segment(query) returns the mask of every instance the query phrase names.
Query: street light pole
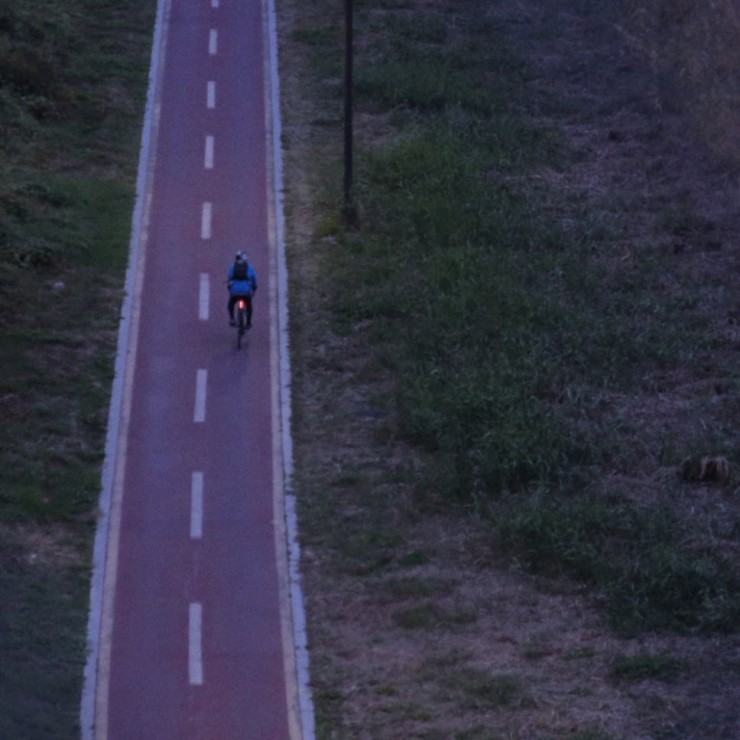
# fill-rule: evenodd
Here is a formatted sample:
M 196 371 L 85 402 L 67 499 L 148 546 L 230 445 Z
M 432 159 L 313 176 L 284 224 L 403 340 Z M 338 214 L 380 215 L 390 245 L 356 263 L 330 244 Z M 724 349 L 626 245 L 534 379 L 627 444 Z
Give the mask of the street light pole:
M 352 201 L 353 169 L 353 7 L 352 0 L 345 0 L 345 58 L 344 81 L 344 203 L 347 214 L 351 213 Z

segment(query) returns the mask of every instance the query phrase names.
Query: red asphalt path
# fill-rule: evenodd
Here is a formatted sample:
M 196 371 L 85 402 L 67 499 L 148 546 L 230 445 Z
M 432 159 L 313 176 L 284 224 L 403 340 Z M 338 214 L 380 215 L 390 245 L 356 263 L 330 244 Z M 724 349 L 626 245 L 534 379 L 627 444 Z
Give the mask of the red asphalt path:
M 271 356 L 268 300 L 269 260 L 262 2 L 258 0 L 172 0 L 163 68 L 156 153 L 152 185 L 122 489 L 107 698 L 102 697 L 106 727 L 96 726 L 96 735 L 128 740 L 198 738 L 210 740 L 289 738 L 289 727 L 273 513 L 273 423 L 271 401 Z M 245 248 L 260 280 L 247 348 L 237 352 L 234 331 L 227 326 L 225 276 L 235 251 Z M 192 498 L 202 479 L 202 533 Z M 199 290 L 204 279 L 210 288 L 208 301 Z M 211 204 L 211 219 L 203 223 L 205 203 Z

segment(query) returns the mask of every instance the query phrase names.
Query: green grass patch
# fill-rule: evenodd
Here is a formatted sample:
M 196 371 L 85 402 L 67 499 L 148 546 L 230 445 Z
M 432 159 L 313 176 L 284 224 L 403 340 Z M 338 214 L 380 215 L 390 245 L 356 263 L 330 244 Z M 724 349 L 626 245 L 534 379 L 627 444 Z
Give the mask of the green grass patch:
M 394 613 L 393 618 L 396 625 L 406 630 L 430 630 L 442 627 L 449 629 L 460 629 L 475 623 L 479 617 L 476 610 L 463 605 L 457 606 L 453 609 L 442 608 L 433 601 L 430 594 L 428 599 L 413 606 L 398 610 Z
M 402 598 L 409 598 L 428 597 L 436 595 L 444 595 L 450 592 L 450 584 L 435 578 L 411 577 L 390 578 L 386 585 L 390 592 L 395 596 Z
M 611 663 L 610 676 L 615 680 L 629 682 L 638 682 L 650 679 L 668 682 L 673 682 L 687 667 L 685 661 L 664 653 L 656 654 L 643 653 L 635 656 L 625 656 L 617 658 Z
M 70 737 L 77 736 L 89 586 L 88 562 L 94 529 L 118 319 L 127 254 L 155 4 L 142 0 L 42 0 L 0 4 L 0 271 L 0 417 L 0 627 L 0 737 Z M 40 558 L 36 545 L 60 539 L 66 544 Z
M 84 649 L 88 579 L 86 570 L 74 565 L 63 568 L 54 563 L 32 562 L 33 555 L 24 545 L 2 533 L 0 537 L 0 553 L 2 557 L 0 572 L 0 651 L 4 659 L 0 662 L 0 681 L 4 689 L 0 693 L 0 736 L 5 737 L 31 737 L 68 738 L 79 734 L 80 679 L 85 661 Z
M 568 433 L 569 415 L 585 413 L 607 387 L 627 388 L 649 361 L 673 356 L 679 336 L 665 330 L 631 331 L 634 302 L 631 291 L 604 294 L 600 271 L 584 260 L 584 248 L 567 249 L 564 235 L 538 215 L 531 201 L 508 186 L 492 186 L 487 172 L 512 155 L 490 131 L 482 131 L 472 120 L 455 115 L 376 153 L 367 154 L 366 179 L 358 187 L 368 221 L 378 226 L 340 244 L 336 251 L 335 329 L 344 333 L 363 320 L 384 327 L 392 326 L 402 351 L 397 354 L 398 398 L 403 434 L 432 451 L 443 451 L 444 470 L 434 474 L 446 491 L 462 498 L 481 486 L 489 491 L 516 490 L 563 477 L 569 470 L 595 462 L 603 438 L 590 440 Z M 558 402 L 564 396 L 576 401 L 569 408 Z M 527 151 L 519 160 L 546 155 Z
M 3 158 L 3 177 L 0 186 L 0 262 L 28 265 L 57 265 L 76 260 L 78 251 L 89 253 L 96 251 L 97 222 L 121 218 L 114 201 L 131 197 L 142 110 L 150 34 L 153 8 L 139 0 L 127 0 L 114 6 L 103 0 L 78 0 L 68 3 L 44 0 L 38 3 L 5 4 L 0 12 L 0 104 L 8 124 L 0 141 Z M 102 254 L 111 248 L 102 245 Z
M 515 675 L 492 673 L 482 670 L 466 669 L 455 674 L 453 678 L 456 682 L 458 690 L 465 694 L 467 702 L 479 708 L 494 709 L 508 709 L 513 710 L 531 708 L 535 702 L 526 687 L 526 682 L 520 677 Z
M 731 563 L 717 553 L 687 550 L 681 545 L 690 532 L 669 507 L 638 507 L 626 501 L 609 501 L 595 495 L 564 498 L 536 494 L 523 501 L 512 501 L 506 512 L 500 511 L 496 524 L 496 534 L 501 547 L 513 555 L 528 569 L 538 573 L 565 574 L 598 587 L 605 595 L 612 624 L 621 631 L 667 628 L 700 631 L 732 631 L 740 618 L 739 578 Z
M 395 624 L 403 629 L 412 630 L 423 630 L 432 628 L 438 624 L 440 617 L 437 607 L 430 601 L 420 605 L 400 610 L 395 613 L 393 617 Z

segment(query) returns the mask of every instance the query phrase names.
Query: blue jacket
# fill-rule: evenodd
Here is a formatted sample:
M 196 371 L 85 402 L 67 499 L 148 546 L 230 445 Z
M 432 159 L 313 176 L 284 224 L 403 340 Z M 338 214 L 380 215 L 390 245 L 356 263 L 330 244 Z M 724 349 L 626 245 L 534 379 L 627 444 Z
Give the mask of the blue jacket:
M 231 295 L 251 295 L 257 288 L 257 280 L 256 273 L 251 264 L 247 263 L 247 280 L 234 280 L 234 266 L 233 262 L 228 271 L 228 276 L 227 280 L 229 291 Z

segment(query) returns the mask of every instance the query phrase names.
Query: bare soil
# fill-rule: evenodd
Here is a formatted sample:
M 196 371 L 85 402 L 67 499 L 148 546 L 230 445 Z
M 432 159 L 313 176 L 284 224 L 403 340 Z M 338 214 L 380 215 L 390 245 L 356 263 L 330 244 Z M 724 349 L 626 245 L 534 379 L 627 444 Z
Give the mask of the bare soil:
M 487 528 L 472 516 L 416 511 L 413 493 L 423 456 L 394 439 L 392 405 L 374 402 L 389 395 L 394 381 L 367 349 L 363 325 L 344 338 L 332 333 L 321 264 L 332 240 L 317 200 L 341 153 L 337 127 L 315 124 L 326 115 L 324 93 L 308 83 L 306 45 L 296 41 L 295 31 L 340 22 L 295 0 L 280 3 L 284 112 L 289 249 L 292 296 L 297 491 L 303 543 L 303 576 L 309 622 L 312 686 L 317 706 L 319 738 L 695 738 L 699 740 L 740 737 L 740 640 L 735 636 L 644 635 L 633 639 L 619 638 L 606 629 L 597 599 L 570 583 L 535 579 L 492 557 Z M 647 249 L 675 255 L 675 269 L 656 290 L 666 296 L 683 279 L 724 285 L 715 302 L 717 335 L 725 338 L 707 358 L 705 376 L 668 368 L 652 396 L 616 399 L 621 412 L 659 436 L 677 436 L 697 421 L 694 400 L 707 383 L 719 383 L 714 402 L 726 424 L 737 424 L 737 399 L 722 392 L 722 383 L 740 348 L 740 291 L 719 278 L 738 271 L 740 200 L 737 164 L 719 160 L 697 124 L 670 95 L 671 85 L 638 51 L 628 33 L 607 13 L 590 11 L 591 4 L 580 0 L 499 2 L 493 11 L 535 71 L 529 84 L 552 102 L 540 110 L 540 121 L 555 129 L 576 155 L 564 170 L 539 172 L 537 178 L 564 195 L 556 204 L 564 223 L 583 214 L 583 201 L 605 220 L 627 222 L 618 239 L 611 239 L 602 259 L 619 269 Z M 616 659 L 647 654 L 675 658 L 677 674 L 628 681 L 615 676 Z M 738 522 L 738 489 L 698 485 L 682 506 L 724 511 L 728 523 Z M 662 469 L 653 447 L 646 446 L 644 466 L 612 473 L 639 495 L 649 495 L 662 476 L 676 473 Z M 666 223 L 666 213 L 690 214 L 693 227 L 681 229 Z M 358 119 L 358 137 L 383 129 L 383 122 Z M 562 211 L 569 193 L 580 197 L 578 210 Z

